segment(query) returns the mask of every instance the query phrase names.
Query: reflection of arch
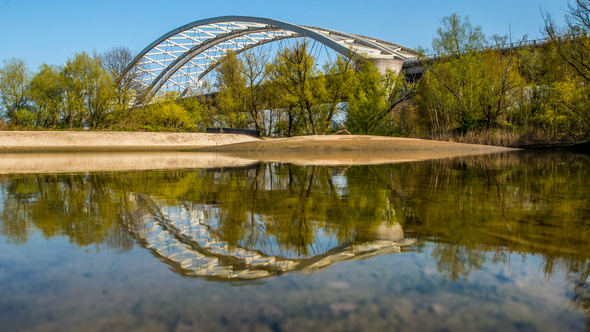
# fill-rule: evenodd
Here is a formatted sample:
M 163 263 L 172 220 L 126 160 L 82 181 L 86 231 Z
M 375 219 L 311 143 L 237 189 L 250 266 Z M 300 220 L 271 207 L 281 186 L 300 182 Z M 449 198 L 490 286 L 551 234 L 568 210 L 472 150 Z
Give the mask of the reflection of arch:
M 132 231 L 145 248 L 149 249 L 157 256 L 172 267 L 174 271 L 186 276 L 204 277 L 214 280 L 237 280 L 266 278 L 280 273 L 292 271 L 305 271 L 312 272 L 344 260 L 356 260 L 382 254 L 399 253 L 402 246 L 411 245 L 415 242 L 411 239 L 377 240 L 366 243 L 356 243 L 330 249 L 322 254 L 307 258 L 287 258 L 276 255 L 270 255 L 258 250 L 236 247 L 230 247 L 224 240 L 220 239 L 210 227 L 205 224 L 202 212 L 198 211 L 190 211 L 183 207 L 167 208 L 159 208 L 153 202 L 146 202 L 152 211 L 145 221 L 147 227 L 139 231 Z
M 344 33 L 328 29 L 298 25 L 266 18 L 239 16 L 226 16 L 195 21 L 166 33 L 148 46 L 128 65 L 126 71 L 130 72 L 133 67 L 141 74 L 136 80 L 147 90 L 148 100 L 161 90 L 186 93 L 194 83 L 210 72 L 215 63 L 229 51 L 242 52 L 246 49 L 289 38 L 307 37 L 317 41 L 343 55 L 360 55 L 368 58 L 402 60 L 416 56 L 416 51 L 396 44 L 359 35 Z

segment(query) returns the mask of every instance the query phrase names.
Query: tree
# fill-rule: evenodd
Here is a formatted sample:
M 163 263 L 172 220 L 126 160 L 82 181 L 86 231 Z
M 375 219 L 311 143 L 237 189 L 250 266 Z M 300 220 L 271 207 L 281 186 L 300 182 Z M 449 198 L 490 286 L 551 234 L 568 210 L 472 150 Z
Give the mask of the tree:
M 32 79 L 30 85 L 30 89 L 31 99 L 35 107 L 36 121 L 37 126 L 49 128 L 54 128 L 59 124 L 61 115 L 63 98 L 63 87 L 60 78 L 60 67 L 42 64 L 39 69 Z
M 326 80 L 326 93 L 323 104 L 322 106 L 327 109 L 324 113 L 325 117 L 322 122 L 325 124 L 321 127 L 321 133 L 325 134 L 330 127 L 333 117 L 342 110 L 342 103 L 346 100 L 350 93 L 351 86 L 353 82 L 355 73 L 354 70 L 355 59 L 353 56 L 345 57 L 339 55 L 334 63 L 326 63 L 324 66 L 324 73 Z
M 67 60 L 62 70 L 61 75 L 62 84 L 64 88 L 64 102 L 63 117 L 64 125 L 69 129 L 82 124 L 84 117 L 84 104 L 87 93 L 86 86 L 86 82 L 87 74 L 90 70 L 92 60 L 88 54 L 84 52 L 73 55 L 75 56 Z
M 31 115 L 29 111 L 29 103 L 30 99 L 29 86 L 32 75 L 25 61 L 21 59 L 13 58 L 8 60 L 3 60 L 3 65 L 0 69 L 0 118 L 5 117 L 14 124 L 25 124 L 18 122 L 31 121 Z
M 269 70 L 272 84 L 276 85 L 284 96 L 284 100 L 287 108 L 292 108 L 296 107 L 299 111 L 306 119 L 307 134 L 313 133 L 317 135 L 322 124 L 317 121 L 321 111 L 320 105 L 324 100 L 326 92 L 325 81 L 324 75 L 318 70 L 314 57 L 308 53 L 309 43 L 305 40 L 298 41 L 292 46 L 279 51 L 273 63 L 269 65 Z
M 107 120 L 112 110 L 114 98 L 114 83 L 102 66 L 102 60 L 98 54 L 89 55 L 85 52 L 74 54 L 73 58 L 68 59 L 62 71 L 62 79 L 64 91 L 64 121 L 68 129 L 77 126 L 81 126 L 85 120 L 92 129 L 102 128 L 107 124 Z
M 566 130 L 567 134 L 577 139 L 587 139 L 590 135 L 590 110 L 588 106 L 588 85 L 590 81 L 590 0 L 576 0 L 573 4 L 569 3 L 566 12 L 566 28 L 559 28 L 548 13 L 544 13 L 545 27 L 544 31 L 554 46 L 557 53 L 560 57 L 576 74 L 572 77 L 568 77 L 567 72 L 562 77 L 568 78 L 558 80 L 552 90 L 556 92 L 557 100 L 549 104 L 550 113 L 563 113 L 567 121 L 566 129 L 571 124 L 575 129 Z
M 127 47 L 122 46 L 112 48 L 100 55 L 101 64 L 114 85 L 114 89 L 113 93 L 115 101 L 113 108 L 113 115 L 116 119 L 112 120 L 121 123 L 129 122 L 133 116 L 133 112 L 138 104 L 143 94 L 143 89 L 139 81 L 141 73 L 141 65 L 135 65 L 127 71 L 127 68 L 134 58 L 132 51 Z
M 479 26 L 472 27 L 467 17 L 463 23 L 458 16 L 454 14 L 441 20 L 443 27 L 438 29 L 438 37 L 433 40 L 433 47 L 440 56 L 431 62 L 420 83 L 417 101 L 420 110 L 428 122 L 433 133 L 440 133 L 456 130 L 463 132 L 486 127 L 488 129 L 498 126 L 510 107 L 514 104 L 518 89 L 523 85 L 518 70 L 516 52 L 512 49 L 505 51 L 501 46 L 508 38 L 496 36 L 492 37 L 496 44 L 493 48 L 488 50 L 478 49 L 484 45 L 485 38 Z
M 353 133 L 366 134 L 384 134 L 388 135 L 392 132 L 379 131 L 379 127 L 383 124 L 385 117 L 391 114 L 396 106 L 410 98 L 414 93 L 416 89 L 416 85 L 405 81 L 404 73 L 395 73 L 390 70 L 385 74 L 381 75 L 370 60 L 363 60 L 360 64 L 361 68 L 354 78 L 348 99 L 349 102 L 346 123 L 347 128 Z
M 265 107 L 267 103 L 267 92 L 264 85 L 267 83 L 268 73 L 266 67 L 270 54 L 260 47 L 257 52 L 250 50 L 245 52 L 243 58 L 243 74 L 246 80 L 245 98 L 247 102 L 246 107 L 254 123 L 255 129 L 258 130 L 264 131 L 265 127 L 264 115 Z
M 458 57 L 466 53 L 480 49 L 485 46 L 485 35 L 483 34 L 481 26 L 472 26 L 467 15 L 463 21 L 457 14 L 454 13 L 450 16 L 444 17 L 441 21 L 440 27 L 437 30 L 438 38 L 433 39 L 432 46 L 435 54 L 441 56 L 448 55 L 446 56 Z
M 150 104 L 143 107 L 140 111 L 139 122 L 144 125 L 157 129 L 168 128 L 166 129 L 195 131 L 197 129 L 196 122 L 198 119 L 200 109 L 199 109 L 187 102 L 179 101 L 177 93 L 167 93 L 155 100 Z M 184 105 L 191 107 L 189 111 Z
M 245 128 L 248 122 L 246 104 L 247 81 L 244 72 L 244 64 L 241 59 L 236 56 L 235 52 L 229 52 L 220 60 L 220 64 L 216 69 L 216 73 L 219 90 L 216 100 L 219 110 L 224 122 L 231 128 Z
M 381 114 L 385 114 L 388 109 L 387 99 L 388 93 L 388 87 L 384 85 L 380 74 L 370 61 L 366 60 L 361 64 L 361 68 L 355 76 L 349 96 L 348 101 L 348 108 L 346 122 L 346 127 L 351 133 L 360 134 L 368 134 L 373 133 L 373 130 L 378 124 L 377 118 L 382 119 Z

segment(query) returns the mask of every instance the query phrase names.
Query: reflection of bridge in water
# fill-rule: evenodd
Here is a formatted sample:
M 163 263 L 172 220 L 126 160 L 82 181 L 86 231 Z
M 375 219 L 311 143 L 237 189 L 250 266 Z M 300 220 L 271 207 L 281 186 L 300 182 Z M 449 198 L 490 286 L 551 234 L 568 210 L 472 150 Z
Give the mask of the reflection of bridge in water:
M 287 272 L 298 271 L 311 273 L 341 261 L 361 260 L 378 255 L 400 253 L 403 246 L 410 246 L 416 242 L 412 239 L 404 239 L 401 227 L 398 223 L 392 227 L 381 225 L 375 232 L 375 240 L 368 242 L 350 243 L 333 247 L 321 254 L 303 258 L 290 258 L 283 255 L 267 254 L 260 250 L 232 246 L 219 236 L 211 226 L 206 224 L 204 211 L 184 206 L 178 207 L 158 207 L 152 202 L 148 202 L 151 207 L 151 214 L 145 217 L 144 227 L 140 230 L 132 232 L 142 245 L 171 266 L 173 270 L 185 276 L 202 277 L 217 280 L 240 280 L 265 278 Z

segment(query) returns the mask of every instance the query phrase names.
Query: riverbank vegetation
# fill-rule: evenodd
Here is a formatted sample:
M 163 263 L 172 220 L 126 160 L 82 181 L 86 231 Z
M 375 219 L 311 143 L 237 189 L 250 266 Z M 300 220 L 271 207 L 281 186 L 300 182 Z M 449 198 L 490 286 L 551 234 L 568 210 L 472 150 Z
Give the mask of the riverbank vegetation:
M 240 54 L 229 53 L 217 63 L 208 80 L 199 82 L 186 96 L 171 92 L 148 97 L 136 79 L 142 71 L 126 72 L 126 66 L 133 58 L 132 52 L 122 46 L 100 54 L 76 53 L 61 66 L 42 64 L 35 73 L 20 59 L 5 60 L 0 68 L 0 130 L 77 130 L 180 131 L 201 132 L 210 127 L 250 128 L 260 130 L 262 135 L 277 137 L 332 133 L 345 129 L 350 133 L 424 138 L 517 147 L 585 142 L 590 138 L 590 107 L 588 101 L 590 77 L 590 21 L 590 0 L 576 0 L 566 11 L 566 27 L 558 27 L 548 13 L 544 14 L 546 41 L 533 43 L 524 38 L 514 41 L 512 36 L 486 36 L 481 27 L 454 14 L 443 19 L 430 48 L 420 50 L 424 56 L 414 62 L 426 69 L 422 75 L 408 75 L 391 71 L 380 73 L 370 61 L 356 56 L 339 56 L 319 66 L 317 54 L 319 46 L 303 39 L 282 47 L 274 54 L 267 49 L 251 49 Z

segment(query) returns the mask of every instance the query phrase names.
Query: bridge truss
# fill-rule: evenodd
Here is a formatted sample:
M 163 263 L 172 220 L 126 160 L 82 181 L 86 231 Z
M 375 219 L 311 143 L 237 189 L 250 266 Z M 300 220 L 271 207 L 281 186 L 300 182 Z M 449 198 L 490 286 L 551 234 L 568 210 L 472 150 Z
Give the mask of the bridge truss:
M 126 71 L 146 92 L 147 101 L 160 92 L 177 91 L 182 97 L 198 86 L 200 80 L 219 64 L 218 60 L 231 51 L 238 54 L 255 47 L 270 43 L 292 38 L 310 38 L 345 56 L 362 56 L 367 58 L 403 60 L 413 58 L 417 55 L 416 51 L 394 43 L 359 35 L 340 32 L 328 29 L 293 24 L 268 18 L 237 16 L 226 16 L 195 21 L 166 33 L 142 50 L 128 66 Z

